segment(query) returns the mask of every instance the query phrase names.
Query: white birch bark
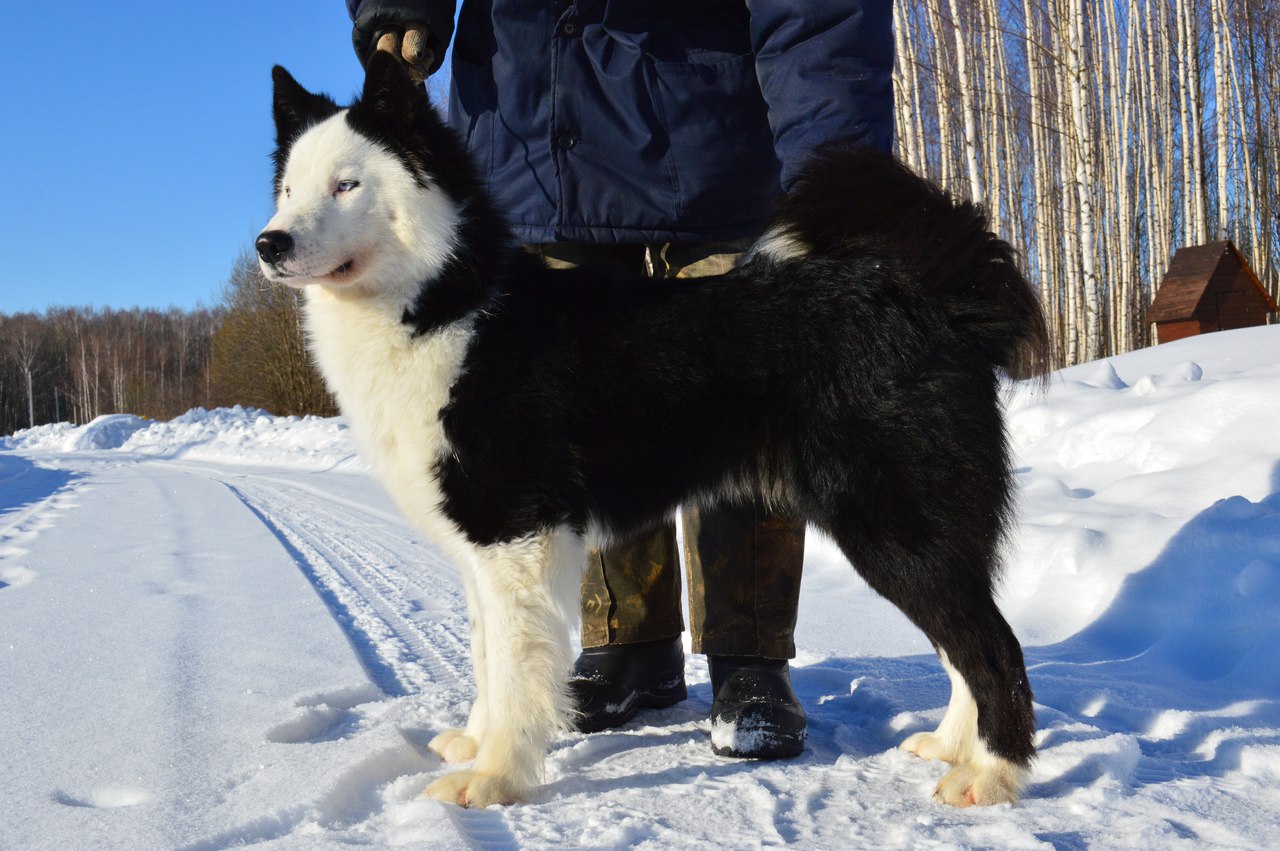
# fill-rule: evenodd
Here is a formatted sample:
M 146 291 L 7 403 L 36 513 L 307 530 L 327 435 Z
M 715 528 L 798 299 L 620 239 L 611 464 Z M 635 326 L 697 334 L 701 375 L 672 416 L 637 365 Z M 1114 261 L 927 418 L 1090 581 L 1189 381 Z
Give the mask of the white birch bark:
M 1189 171 L 1185 188 L 1191 225 L 1187 236 L 1188 244 L 1201 244 L 1208 241 L 1207 215 L 1205 187 L 1202 115 L 1202 98 L 1198 43 L 1198 23 L 1193 0 L 1176 0 L 1179 31 L 1179 57 L 1184 70 L 1183 87 L 1183 107 L 1185 111 L 1184 143 Z
M 968 197 L 980 203 L 985 197 L 984 188 L 978 160 L 977 140 L 978 136 L 973 79 L 970 72 L 968 61 L 967 39 L 956 0 L 948 0 L 954 37 L 958 86 L 961 103 L 962 139 L 968 178 Z
M 1040 18 L 1033 9 L 1031 0 L 1022 0 L 1024 19 L 1024 49 L 1027 63 L 1030 121 L 1030 140 L 1032 151 L 1031 200 L 1031 226 L 1034 233 L 1034 247 L 1042 305 L 1048 318 L 1056 315 L 1052 308 L 1057 304 L 1055 296 L 1057 278 L 1048 242 L 1050 230 L 1048 196 L 1043 182 L 1051 175 L 1046 154 L 1044 95 L 1041 69 L 1045 50 L 1039 39 Z M 1062 341 L 1061 335 L 1055 335 L 1056 340 Z
M 1182 170 L 1182 245 L 1192 245 L 1197 242 L 1195 205 L 1194 198 L 1195 169 L 1193 161 L 1190 82 L 1190 59 L 1187 55 L 1187 37 L 1185 0 L 1174 0 L 1173 11 L 1176 26 L 1174 42 L 1178 69 L 1178 81 L 1180 136 L 1182 151 L 1180 162 Z
M 893 11 L 896 58 L 895 90 L 897 94 L 896 104 L 900 147 L 904 161 L 923 174 L 927 169 L 922 119 L 923 105 L 917 55 L 919 45 L 913 34 L 911 16 L 907 7 L 908 0 L 895 0 Z
M 1080 243 L 1079 254 L 1083 316 L 1084 355 L 1087 360 L 1099 357 L 1103 354 L 1100 322 L 1100 290 L 1096 267 L 1096 242 L 1094 208 L 1095 177 L 1094 146 L 1085 105 L 1085 84 L 1083 66 L 1086 26 L 1083 0 L 1070 0 L 1068 7 L 1071 21 L 1067 46 L 1067 83 L 1074 129 L 1075 155 L 1074 187 L 1077 198 Z
M 949 66 L 945 52 L 945 40 L 941 9 L 941 0 L 924 0 L 932 37 L 935 80 L 935 94 L 937 118 L 939 161 L 937 176 L 940 183 L 948 189 L 952 189 L 953 159 L 951 136 L 952 121 L 951 92 L 947 70 Z
M 1225 11 L 1225 0 L 1210 0 L 1211 29 L 1212 33 L 1215 103 L 1215 132 L 1217 196 L 1216 238 L 1225 238 L 1229 236 L 1230 223 L 1228 173 L 1230 162 L 1230 139 L 1227 120 L 1232 101 L 1230 90 L 1226 60 L 1226 43 L 1229 37 Z
M 1246 223 L 1248 229 L 1250 258 L 1260 279 L 1265 282 L 1267 278 L 1263 276 L 1267 271 L 1259 262 L 1269 262 L 1269 252 L 1264 247 L 1262 222 L 1266 214 L 1258 203 L 1253 153 L 1248 137 L 1246 100 L 1240 88 L 1239 64 L 1229 30 L 1225 42 L 1228 73 L 1231 79 L 1234 112 L 1240 125 L 1239 137 L 1244 189 L 1240 215 Z M 1224 2 L 1221 9 L 1225 19 L 1227 9 Z

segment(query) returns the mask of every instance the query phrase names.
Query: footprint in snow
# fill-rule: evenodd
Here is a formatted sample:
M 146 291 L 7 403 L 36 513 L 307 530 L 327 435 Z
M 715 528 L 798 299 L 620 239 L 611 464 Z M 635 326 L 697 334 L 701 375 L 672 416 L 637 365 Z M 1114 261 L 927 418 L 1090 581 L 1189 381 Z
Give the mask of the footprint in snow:
M 152 798 L 151 794 L 141 790 L 125 787 L 104 787 L 92 790 L 84 794 L 74 794 L 60 790 L 54 793 L 53 800 L 60 805 L 79 808 L 108 809 L 130 807 L 148 803 Z
M 361 720 L 359 713 L 353 711 L 355 707 L 382 698 L 381 692 L 371 685 L 361 685 L 305 695 L 295 701 L 296 708 L 292 715 L 266 732 L 265 737 L 268 742 L 286 744 L 297 744 L 340 739 Z
M 10 588 L 15 588 L 27 584 L 37 576 L 36 572 L 20 566 L 12 566 L 0 567 L 0 591 Z

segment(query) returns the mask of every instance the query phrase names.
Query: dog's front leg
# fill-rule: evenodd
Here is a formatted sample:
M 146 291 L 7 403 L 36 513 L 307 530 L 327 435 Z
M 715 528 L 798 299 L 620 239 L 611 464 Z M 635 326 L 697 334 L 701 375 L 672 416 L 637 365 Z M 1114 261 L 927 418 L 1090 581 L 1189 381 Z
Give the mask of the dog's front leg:
M 432 783 L 426 793 L 432 797 L 470 807 L 523 800 L 540 781 L 547 746 L 553 734 L 566 726 L 569 703 L 566 684 L 571 662 L 566 614 L 572 601 L 563 599 L 580 576 L 580 568 L 574 569 L 574 555 L 582 549 L 565 532 L 545 532 L 512 542 L 482 548 L 477 554 L 474 577 L 476 606 L 482 613 L 484 671 L 477 670 L 478 681 L 483 677 L 481 708 L 487 714 L 473 768 L 447 775 Z
M 465 591 L 470 629 L 471 656 L 476 687 L 476 693 L 465 728 L 447 730 L 434 737 L 428 746 L 447 762 L 459 762 L 472 760 L 476 757 L 488 720 L 484 626 L 485 614 L 479 600 L 475 574 L 476 564 L 464 564 L 461 572 Z

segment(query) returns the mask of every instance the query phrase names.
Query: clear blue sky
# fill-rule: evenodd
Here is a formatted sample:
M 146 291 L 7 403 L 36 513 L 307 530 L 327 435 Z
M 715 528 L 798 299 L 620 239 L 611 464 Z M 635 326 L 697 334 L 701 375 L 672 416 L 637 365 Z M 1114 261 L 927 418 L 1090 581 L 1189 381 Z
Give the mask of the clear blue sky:
M 283 64 L 309 89 L 328 92 L 342 102 L 358 91 L 363 76 L 350 44 L 350 25 L 343 0 L 219 0 L 203 3 L 73 1 L 55 4 L 24 0 L 6 4 L 0 37 L 0 314 L 62 305 L 185 307 L 214 303 L 238 254 L 248 248 L 271 212 L 271 66 Z

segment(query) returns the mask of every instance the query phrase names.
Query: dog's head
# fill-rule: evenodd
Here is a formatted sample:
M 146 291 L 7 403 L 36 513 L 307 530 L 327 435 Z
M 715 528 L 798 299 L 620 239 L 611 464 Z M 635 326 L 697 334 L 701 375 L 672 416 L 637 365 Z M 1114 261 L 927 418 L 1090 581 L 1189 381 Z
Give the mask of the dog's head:
M 399 304 L 411 302 L 422 283 L 436 276 L 451 257 L 465 197 L 467 175 L 444 175 L 439 165 L 466 170 L 469 164 L 457 138 L 439 119 L 421 86 L 415 84 L 392 56 L 377 53 L 368 64 L 363 94 L 346 110 L 325 96 L 307 92 L 283 67 L 273 69 L 276 135 L 275 214 L 255 242 L 262 269 L 267 279 L 297 287 L 316 285 L 340 297 L 388 299 Z

